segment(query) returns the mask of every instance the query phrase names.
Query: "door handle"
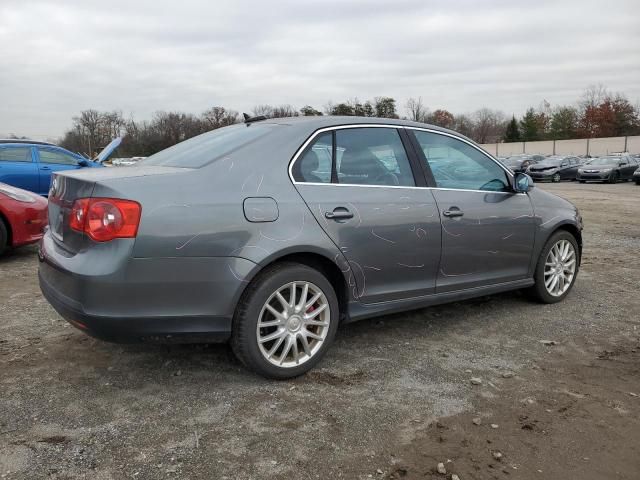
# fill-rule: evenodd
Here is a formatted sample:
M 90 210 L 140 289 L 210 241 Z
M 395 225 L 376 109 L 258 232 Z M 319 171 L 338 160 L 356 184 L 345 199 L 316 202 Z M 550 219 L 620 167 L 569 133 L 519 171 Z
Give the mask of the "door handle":
M 452 207 L 448 210 L 445 210 L 443 213 L 444 216 L 451 218 L 457 217 L 461 217 L 465 214 L 464 213 L 456 207 Z
M 331 212 L 325 212 L 325 218 L 334 220 L 347 219 L 353 218 L 354 215 L 347 209 L 343 207 L 337 207 Z
M 52 168 L 48 167 L 40 167 L 41 170 L 49 170 Z

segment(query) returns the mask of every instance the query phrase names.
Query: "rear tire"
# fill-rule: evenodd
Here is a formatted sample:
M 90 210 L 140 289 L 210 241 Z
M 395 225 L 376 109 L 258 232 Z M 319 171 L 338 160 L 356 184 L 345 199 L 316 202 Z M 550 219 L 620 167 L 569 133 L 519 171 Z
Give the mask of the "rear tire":
M 564 230 L 559 230 L 552 235 L 547 241 L 540 254 L 534 274 L 535 285 L 528 290 L 533 298 L 540 302 L 549 304 L 561 301 L 567 296 L 574 286 L 580 267 L 579 248 L 576 238 L 570 233 Z M 556 268 L 561 272 L 561 276 L 566 278 L 562 282 L 563 288 L 556 290 L 555 287 L 561 282 L 553 283 L 553 272 Z M 554 255 L 557 257 L 557 264 L 552 255 L 550 259 L 550 252 L 555 248 L 554 252 L 562 251 L 565 247 L 569 251 L 566 255 Z M 570 277 L 569 284 L 565 289 L 564 287 L 567 277 Z
M 636 179 L 638 180 L 635 180 L 635 184 L 638 185 L 640 185 L 640 179 Z
M 583 184 L 586 183 L 586 180 L 579 180 L 579 183 Z
M 2 255 L 8 246 L 9 235 L 8 234 L 8 230 L 2 218 L 0 218 L 0 255 Z
M 320 272 L 306 265 L 290 262 L 283 262 L 267 268 L 254 279 L 243 294 L 233 320 L 231 346 L 236 357 L 248 368 L 267 378 L 286 379 L 302 375 L 314 367 L 324 356 L 335 336 L 339 321 L 339 306 L 336 294 L 330 282 Z M 318 294 L 318 298 L 310 307 L 308 302 L 314 299 Z

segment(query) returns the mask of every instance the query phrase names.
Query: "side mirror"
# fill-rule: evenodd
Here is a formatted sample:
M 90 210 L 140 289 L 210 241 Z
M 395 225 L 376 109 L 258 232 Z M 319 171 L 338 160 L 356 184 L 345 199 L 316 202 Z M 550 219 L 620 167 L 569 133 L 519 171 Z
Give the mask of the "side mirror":
M 532 179 L 529 175 L 522 173 L 517 173 L 514 177 L 513 186 L 513 190 L 517 193 L 527 193 L 533 188 L 534 184 Z
M 82 159 L 78 161 L 78 165 L 81 167 L 87 167 L 89 165 L 87 160 Z

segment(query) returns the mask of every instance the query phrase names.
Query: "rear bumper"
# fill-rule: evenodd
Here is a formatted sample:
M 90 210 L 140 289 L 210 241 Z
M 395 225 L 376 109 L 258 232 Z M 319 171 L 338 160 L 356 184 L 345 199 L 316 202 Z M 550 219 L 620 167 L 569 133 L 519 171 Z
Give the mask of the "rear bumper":
M 245 259 L 233 257 L 130 258 L 131 243 L 125 238 L 118 246 L 117 241 L 74 254 L 63 250 L 47 231 L 40 245 L 39 260 L 39 279 L 42 292 L 57 312 L 70 323 L 88 334 L 109 341 L 122 342 L 152 341 L 167 342 L 225 341 L 230 337 L 232 320 L 237 302 L 247 283 L 243 278 L 247 278 L 257 264 Z
M 135 343 L 145 341 L 156 341 L 161 343 L 172 342 L 225 342 L 230 338 L 232 318 L 228 317 L 198 316 L 142 317 L 103 316 L 86 313 L 79 303 L 63 295 L 43 278 L 43 274 L 39 272 L 40 288 L 46 299 L 59 314 L 72 325 L 90 336 L 106 341 L 118 343 Z

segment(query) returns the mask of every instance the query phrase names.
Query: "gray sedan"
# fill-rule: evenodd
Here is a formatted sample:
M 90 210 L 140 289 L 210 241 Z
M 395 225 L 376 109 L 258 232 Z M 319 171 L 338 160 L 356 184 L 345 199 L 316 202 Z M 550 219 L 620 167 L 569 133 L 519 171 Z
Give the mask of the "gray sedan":
M 512 173 L 472 141 L 451 131 L 408 121 L 350 117 L 315 117 L 252 121 L 212 131 L 179 144 L 150 157 L 133 167 L 64 172 L 55 176 L 49 198 L 50 227 L 41 243 L 39 276 L 42 293 L 62 316 L 85 333 L 111 341 L 230 341 L 235 354 L 246 366 L 270 378 L 289 378 L 306 372 L 324 356 L 341 323 L 516 289 L 525 289 L 541 302 L 554 303 L 568 296 L 578 274 L 582 245 L 582 217 L 570 202 L 534 187 L 528 175 Z

